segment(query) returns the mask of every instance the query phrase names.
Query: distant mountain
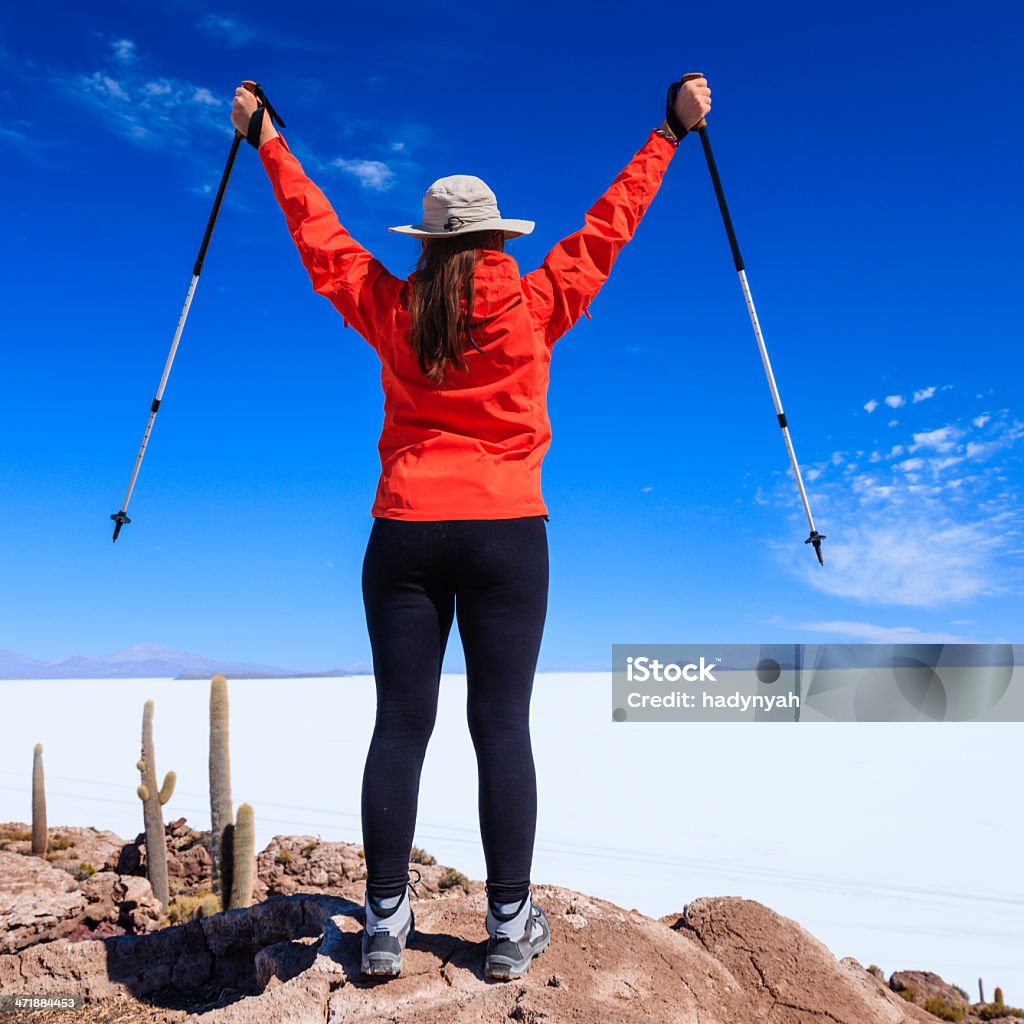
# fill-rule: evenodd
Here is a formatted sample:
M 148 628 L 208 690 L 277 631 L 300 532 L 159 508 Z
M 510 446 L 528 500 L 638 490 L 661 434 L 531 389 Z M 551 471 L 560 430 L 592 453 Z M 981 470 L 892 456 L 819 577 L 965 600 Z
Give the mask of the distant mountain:
M 0 650 L 0 679 L 131 678 L 208 678 L 216 673 L 230 677 L 266 677 L 339 676 L 354 674 L 340 670 L 306 673 L 267 665 L 226 661 L 203 655 L 171 649 L 158 644 L 143 643 L 122 651 L 100 656 L 76 655 L 52 661 L 34 659 L 10 650 Z

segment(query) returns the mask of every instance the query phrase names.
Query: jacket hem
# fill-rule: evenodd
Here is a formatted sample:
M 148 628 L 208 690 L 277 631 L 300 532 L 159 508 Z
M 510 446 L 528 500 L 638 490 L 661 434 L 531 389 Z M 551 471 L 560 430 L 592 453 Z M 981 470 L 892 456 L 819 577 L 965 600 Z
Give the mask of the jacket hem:
M 371 517 L 413 521 L 494 520 L 524 518 L 542 516 L 547 519 L 549 514 L 548 510 L 544 505 L 536 508 L 520 509 L 479 509 L 468 511 L 463 507 L 458 509 L 379 509 L 375 507 L 371 510 Z

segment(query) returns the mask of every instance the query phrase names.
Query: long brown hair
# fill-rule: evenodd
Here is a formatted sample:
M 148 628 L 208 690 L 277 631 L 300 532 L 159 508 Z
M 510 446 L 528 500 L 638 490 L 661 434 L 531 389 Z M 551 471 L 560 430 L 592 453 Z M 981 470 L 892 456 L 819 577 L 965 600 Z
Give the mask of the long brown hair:
M 464 348 L 468 344 L 479 350 L 470 330 L 474 301 L 474 271 L 481 248 L 504 250 L 504 234 L 500 231 L 474 231 L 448 238 L 442 237 L 423 239 L 410 304 L 411 329 L 409 341 L 421 369 L 436 384 L 444 383 L 449 366 L 460 370 L 465 367 Z M 461 301 L 465 297 L 466 313 L 462 312 Z

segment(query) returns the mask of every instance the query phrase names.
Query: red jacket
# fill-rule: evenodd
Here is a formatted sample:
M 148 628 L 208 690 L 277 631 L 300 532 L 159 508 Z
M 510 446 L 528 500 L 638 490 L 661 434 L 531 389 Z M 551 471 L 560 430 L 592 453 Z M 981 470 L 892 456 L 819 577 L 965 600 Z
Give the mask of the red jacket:
M 521 277 L 514 257 L 495 250 L 483 250 L 475 271 L 474 339 L 481 349 L 467 348 L 465 371 L 449 370 L 449 380 L 439 388 L 423 374 L 408 343 L 410 290 L 415 274 L 404 280 L 394 276 L 343 228 L 323 192 L 308 178 L 281 135 L 263 143 L 258 152 L 316 293 L 326 296 L 344 317 L 373 347 L 381 360 L 385 421 L 378 446 L 382 468 L 371 516 L 407 520 L 496 519 L 548 515 L 541 491 L 541 464 L 552 440 L 546 404 L 552 346 L 582 315 L 607 278 L 618 253 L 631 238 L 657 190 L 678 144 L 653 130 L 645 143 L 587 214 L 584 226 L 552 248 L 539 268 Z

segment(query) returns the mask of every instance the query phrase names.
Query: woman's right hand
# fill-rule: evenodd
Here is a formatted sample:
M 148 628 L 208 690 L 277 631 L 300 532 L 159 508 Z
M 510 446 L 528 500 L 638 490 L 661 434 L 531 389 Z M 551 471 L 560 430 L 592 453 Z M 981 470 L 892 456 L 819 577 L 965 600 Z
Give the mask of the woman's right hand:
M 711 105 L 711 91 L 705 78 L 699 77 L 683 82 L 680 86 L 673 108 L 682 125 L 689 131 L 703 118 L 709 113 Z
M 251 117 L 259 102 L 255 94 L 243 86 L 239 86 L 235 91 L 232 106 L 231 118 L 233 126 L 243 137 L 247 135 Z M 265 113 L 264 115 L 259 143 L 261 145 L 278 134 L 273 124 L 273 119 Z

